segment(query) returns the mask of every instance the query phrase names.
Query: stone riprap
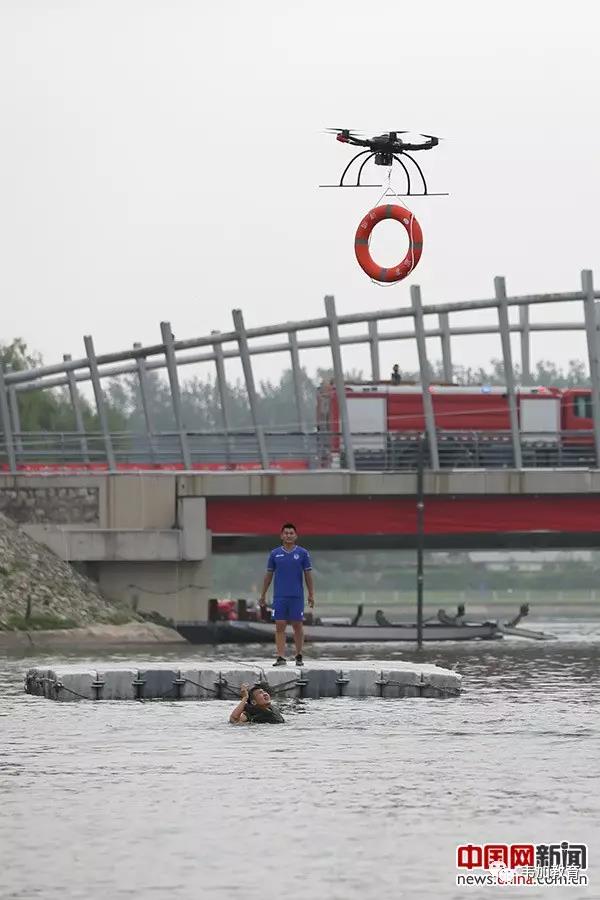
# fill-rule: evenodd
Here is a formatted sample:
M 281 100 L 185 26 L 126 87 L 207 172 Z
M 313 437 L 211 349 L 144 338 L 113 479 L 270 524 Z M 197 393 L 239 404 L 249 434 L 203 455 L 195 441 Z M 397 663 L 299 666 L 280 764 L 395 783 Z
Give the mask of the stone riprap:
M 208 700 L 214 699 L 233 700 L 239 697 L 241 684 L 265 683 L 274 698 L 377 697 L 389 698 L 416 697 L 442 698 L 456 696 L 461 692 L 462 676 L 454 671 L 428 664 L 401 662 L 313 660 L 302 668 L 290 666 L 273 669 L 270 661 L 209 663 L 199 668 L 183 662 L 180 666 L 115 669 L 91 669 L 84 671 L 72 666 L 57 667 L 52 669 L 37 667 L 28 670 L 25 680 L 25 689 L 28 693 L 59 701 L 88 700 L 149 700 L 153 699 Z
M 47 628 L 84 626 L 94 623 L 109 623 L 122 620 L 125 613 L 102 596 L 96 583 L 78 573 L 67 563 L 58 558 L 51 550 L 28 535 L 11 520 L 0 513 L 0 631 L 26 627 L 29 619 L 34 627 L 43 627 Z M 131 619 L 138 618 L 132 613 L 125 616 Z
M 99 523 L 99 491 L 97 487 L 78 486 L 42 487 L 18 487 L 0 488 L 0 511 L 18 523 L 39 524 L 81 524 L 90 525 Z

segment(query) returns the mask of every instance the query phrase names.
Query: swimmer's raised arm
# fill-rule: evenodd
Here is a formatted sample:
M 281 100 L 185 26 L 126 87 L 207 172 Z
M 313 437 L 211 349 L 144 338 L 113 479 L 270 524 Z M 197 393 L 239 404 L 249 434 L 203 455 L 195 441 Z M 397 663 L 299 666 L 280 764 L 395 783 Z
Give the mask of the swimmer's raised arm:
M 241 694 L 241 700 L 231 713 L 229 719 L 230 723 L 235 724 L 243 723 L 248 721 L 244 711 L 248 701 L 248 685 L 243 683 L 240 690 Z

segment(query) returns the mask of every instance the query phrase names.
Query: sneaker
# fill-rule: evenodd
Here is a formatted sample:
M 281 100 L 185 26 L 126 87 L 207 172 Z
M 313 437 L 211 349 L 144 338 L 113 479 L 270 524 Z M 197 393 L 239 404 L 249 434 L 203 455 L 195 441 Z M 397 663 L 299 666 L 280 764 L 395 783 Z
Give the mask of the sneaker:
M 297 654 L 295 658 L 295 664 L 298 668 L 303 666 L 303 659 L 302 654 Z
M 284 657 L 278 656 L 273 664 L 273 667 L 287 666 L 287 662 Z

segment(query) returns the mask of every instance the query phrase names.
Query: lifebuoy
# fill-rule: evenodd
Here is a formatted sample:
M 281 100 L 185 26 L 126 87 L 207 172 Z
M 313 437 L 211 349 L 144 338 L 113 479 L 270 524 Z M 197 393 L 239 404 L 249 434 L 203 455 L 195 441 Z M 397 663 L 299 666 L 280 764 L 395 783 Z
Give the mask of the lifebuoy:
M 358 263 L 367 275 L 378 282 L 396 282 L 402 280 L 415 268 L 421 256 L 423 243 L 422 229 L 412 212 L 402 206 L 389 204 L 376 207 L 366 214 L 358 227 L 355 238 L 355 252 Z M 397 265 L 390 268 L 381 267 L 372 258 L 369 251 L 369 238 L 376 224 L 386 218 L 392 218 L 402 223 L 406 229 L 409 239 L 409 249 L 403 260 Z

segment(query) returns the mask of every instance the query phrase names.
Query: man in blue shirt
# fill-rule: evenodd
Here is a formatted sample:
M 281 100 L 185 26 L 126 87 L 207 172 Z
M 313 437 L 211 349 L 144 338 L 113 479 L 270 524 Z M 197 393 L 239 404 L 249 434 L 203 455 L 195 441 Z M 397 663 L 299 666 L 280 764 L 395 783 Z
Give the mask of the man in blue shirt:
M 298 667 L 303 665 L 302 653 L 304 636 L 303 631 L 304 601 L 303 578 L 306 582 L 309 608 L 314 608 L 314 589 L 312 575 L 312 562 L 308 551 L 297 545 L 297 532 L 294 524 L 288 522 L 283 525 L 281 531 L 281 546 L 271 551 L 267 563 L 267 568 L 259 601 L 263 608 L 266 604 L 266 594 L 274 577 L 273 606 L 273 616 L 276 627 L 275 637 L 277 654 L 275 666 L 286 666 L 285 648 L 287 623 L 292 624 L 296 652 L 295 663 Z

